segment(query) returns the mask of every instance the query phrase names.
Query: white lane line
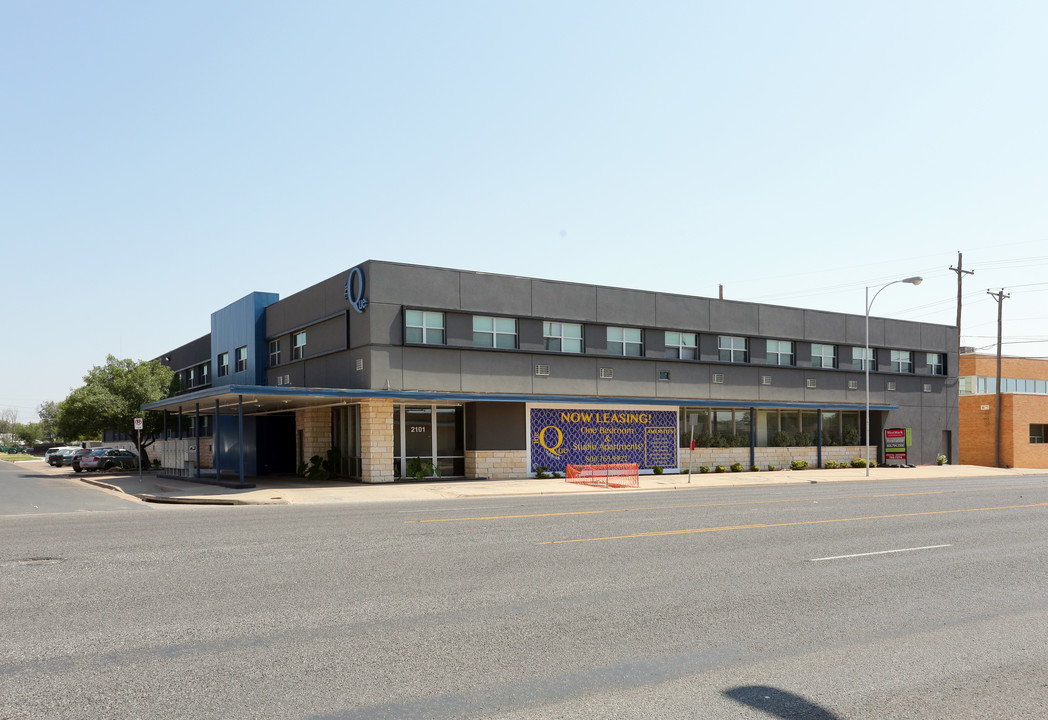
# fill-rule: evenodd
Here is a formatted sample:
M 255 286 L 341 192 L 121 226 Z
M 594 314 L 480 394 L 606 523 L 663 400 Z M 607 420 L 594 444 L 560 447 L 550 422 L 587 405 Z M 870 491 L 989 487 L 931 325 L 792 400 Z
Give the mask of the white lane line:
M 889 550 L 855 554 L 827 557 L 811 559 L 811 562 L 816 562 L 828 560 L 844 559 L 877 555 L 906 552 L 939 548 L 952 547 L 952 544 L 946 544 L 942 545 L 928 546 L 910 548 Z

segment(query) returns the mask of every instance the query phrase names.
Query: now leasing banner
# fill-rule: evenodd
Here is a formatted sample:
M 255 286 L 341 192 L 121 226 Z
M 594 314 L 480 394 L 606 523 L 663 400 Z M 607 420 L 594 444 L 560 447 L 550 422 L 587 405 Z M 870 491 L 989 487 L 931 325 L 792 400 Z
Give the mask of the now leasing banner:
M 584 465 L 616 463 L 637 463 L 640 469 L 650 469 L 655 466 L 672 469 L 678 465 L 677 410 L 618 409 L 530 408 L 530 453 L 532 469 L 543 466 L 550 471 L 565 472 L 567 464 Z

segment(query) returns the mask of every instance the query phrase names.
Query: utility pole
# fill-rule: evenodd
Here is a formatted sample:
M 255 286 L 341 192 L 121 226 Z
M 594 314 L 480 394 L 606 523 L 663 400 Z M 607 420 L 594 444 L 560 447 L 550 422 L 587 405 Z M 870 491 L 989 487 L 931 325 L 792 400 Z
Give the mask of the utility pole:
M 996 293 L 987 290 L 988 294 L 992 296 L 998 304 L 998 326 L 997 341 L 995 417 L 994 440 L 994 455 L 995 467 L 1001 467 L 1000 460 L 1000 427 L 1002 396 L 1001 379 L 1002 354 L 1003 300 L 1011 296 L 1004 293 L 1003 288 Z
M 962 283 L 963 275 L 968 274 L 974 274 L 974 270 L 963 270 L 963 254 L 958 250 L 958 262 L 956 268 L 952 266 L 948 269 L 957 273 L 957 311 L 956 326 L 958 330 L 958 355 L 960 354 L 961 340 L 960 342 L 962 307 Z

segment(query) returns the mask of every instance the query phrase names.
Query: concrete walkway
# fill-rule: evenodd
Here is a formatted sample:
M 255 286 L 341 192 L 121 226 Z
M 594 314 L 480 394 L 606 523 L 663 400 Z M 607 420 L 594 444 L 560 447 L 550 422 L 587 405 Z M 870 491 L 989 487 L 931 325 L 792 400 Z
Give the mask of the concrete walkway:
M 98 473 L 74 473 L 68 468 L 53 468 L 40 461 L 26 461 L 19 466 L 51 476 L 61 476 L 137 497 L 148 502 L 200 504 L 297 504 L 388 502 L 392 501 L 555 494 L 620 493 L 712 487 L 730 487 L 860 481 L 868 479 L 880 481 L 987 477 L 1004 480 L 1018 476 L 1048 476 L 1047 469 L 1002 469 L 978 466 L 920 466 L 912 468 L 873 467 L 867 479 L 864 469 L 847 469 L 696 474 L 689 476 L 685 474 L 640 476 L 640 489 L 606 489 L 568 483 L 562 478 L 541 479 L 529 478 L 498 480 L 473 479 L 410 481 L 382 484 L 336 481 L 320 483 L 293 476 L 251 477 L 254 488 L 234 489 L 183 480 L 159 478 L 152 472 L 144 472 L 140 481 L 138 472 Z

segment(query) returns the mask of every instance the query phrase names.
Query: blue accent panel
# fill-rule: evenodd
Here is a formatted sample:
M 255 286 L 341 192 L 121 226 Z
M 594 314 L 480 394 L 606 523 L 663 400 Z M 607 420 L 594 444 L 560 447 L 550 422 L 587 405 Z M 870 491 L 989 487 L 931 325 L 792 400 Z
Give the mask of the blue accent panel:
M 240 464 L 240 451 L 238 445 L 238 415 L 221 415 L 218 420 L 220 429 L 220 442 L 217 448 L 219 456 L 220 467 L 225 471 L 231 471 L 239 472 Z M 244 427 L 244 467 L 246 476 L 257 475 L 257 445 L 256 424 L 257 418 L 245 414 L 243 419 Z
M 265 385 L 266 379 L 265 371 L 268 361 L 268 349 L 265 336 L 265 308 L 279 300 L 279 294 L 254 292 L 211 314 L 211 371 L 212 387 L 228 386 L 234 384 Z M 240 347 L 247 347 L 247 370 L 236 372 L 236 349 Z M 229 374 L 219 378 L 218 355 L 228 352 L 229 362 Z

